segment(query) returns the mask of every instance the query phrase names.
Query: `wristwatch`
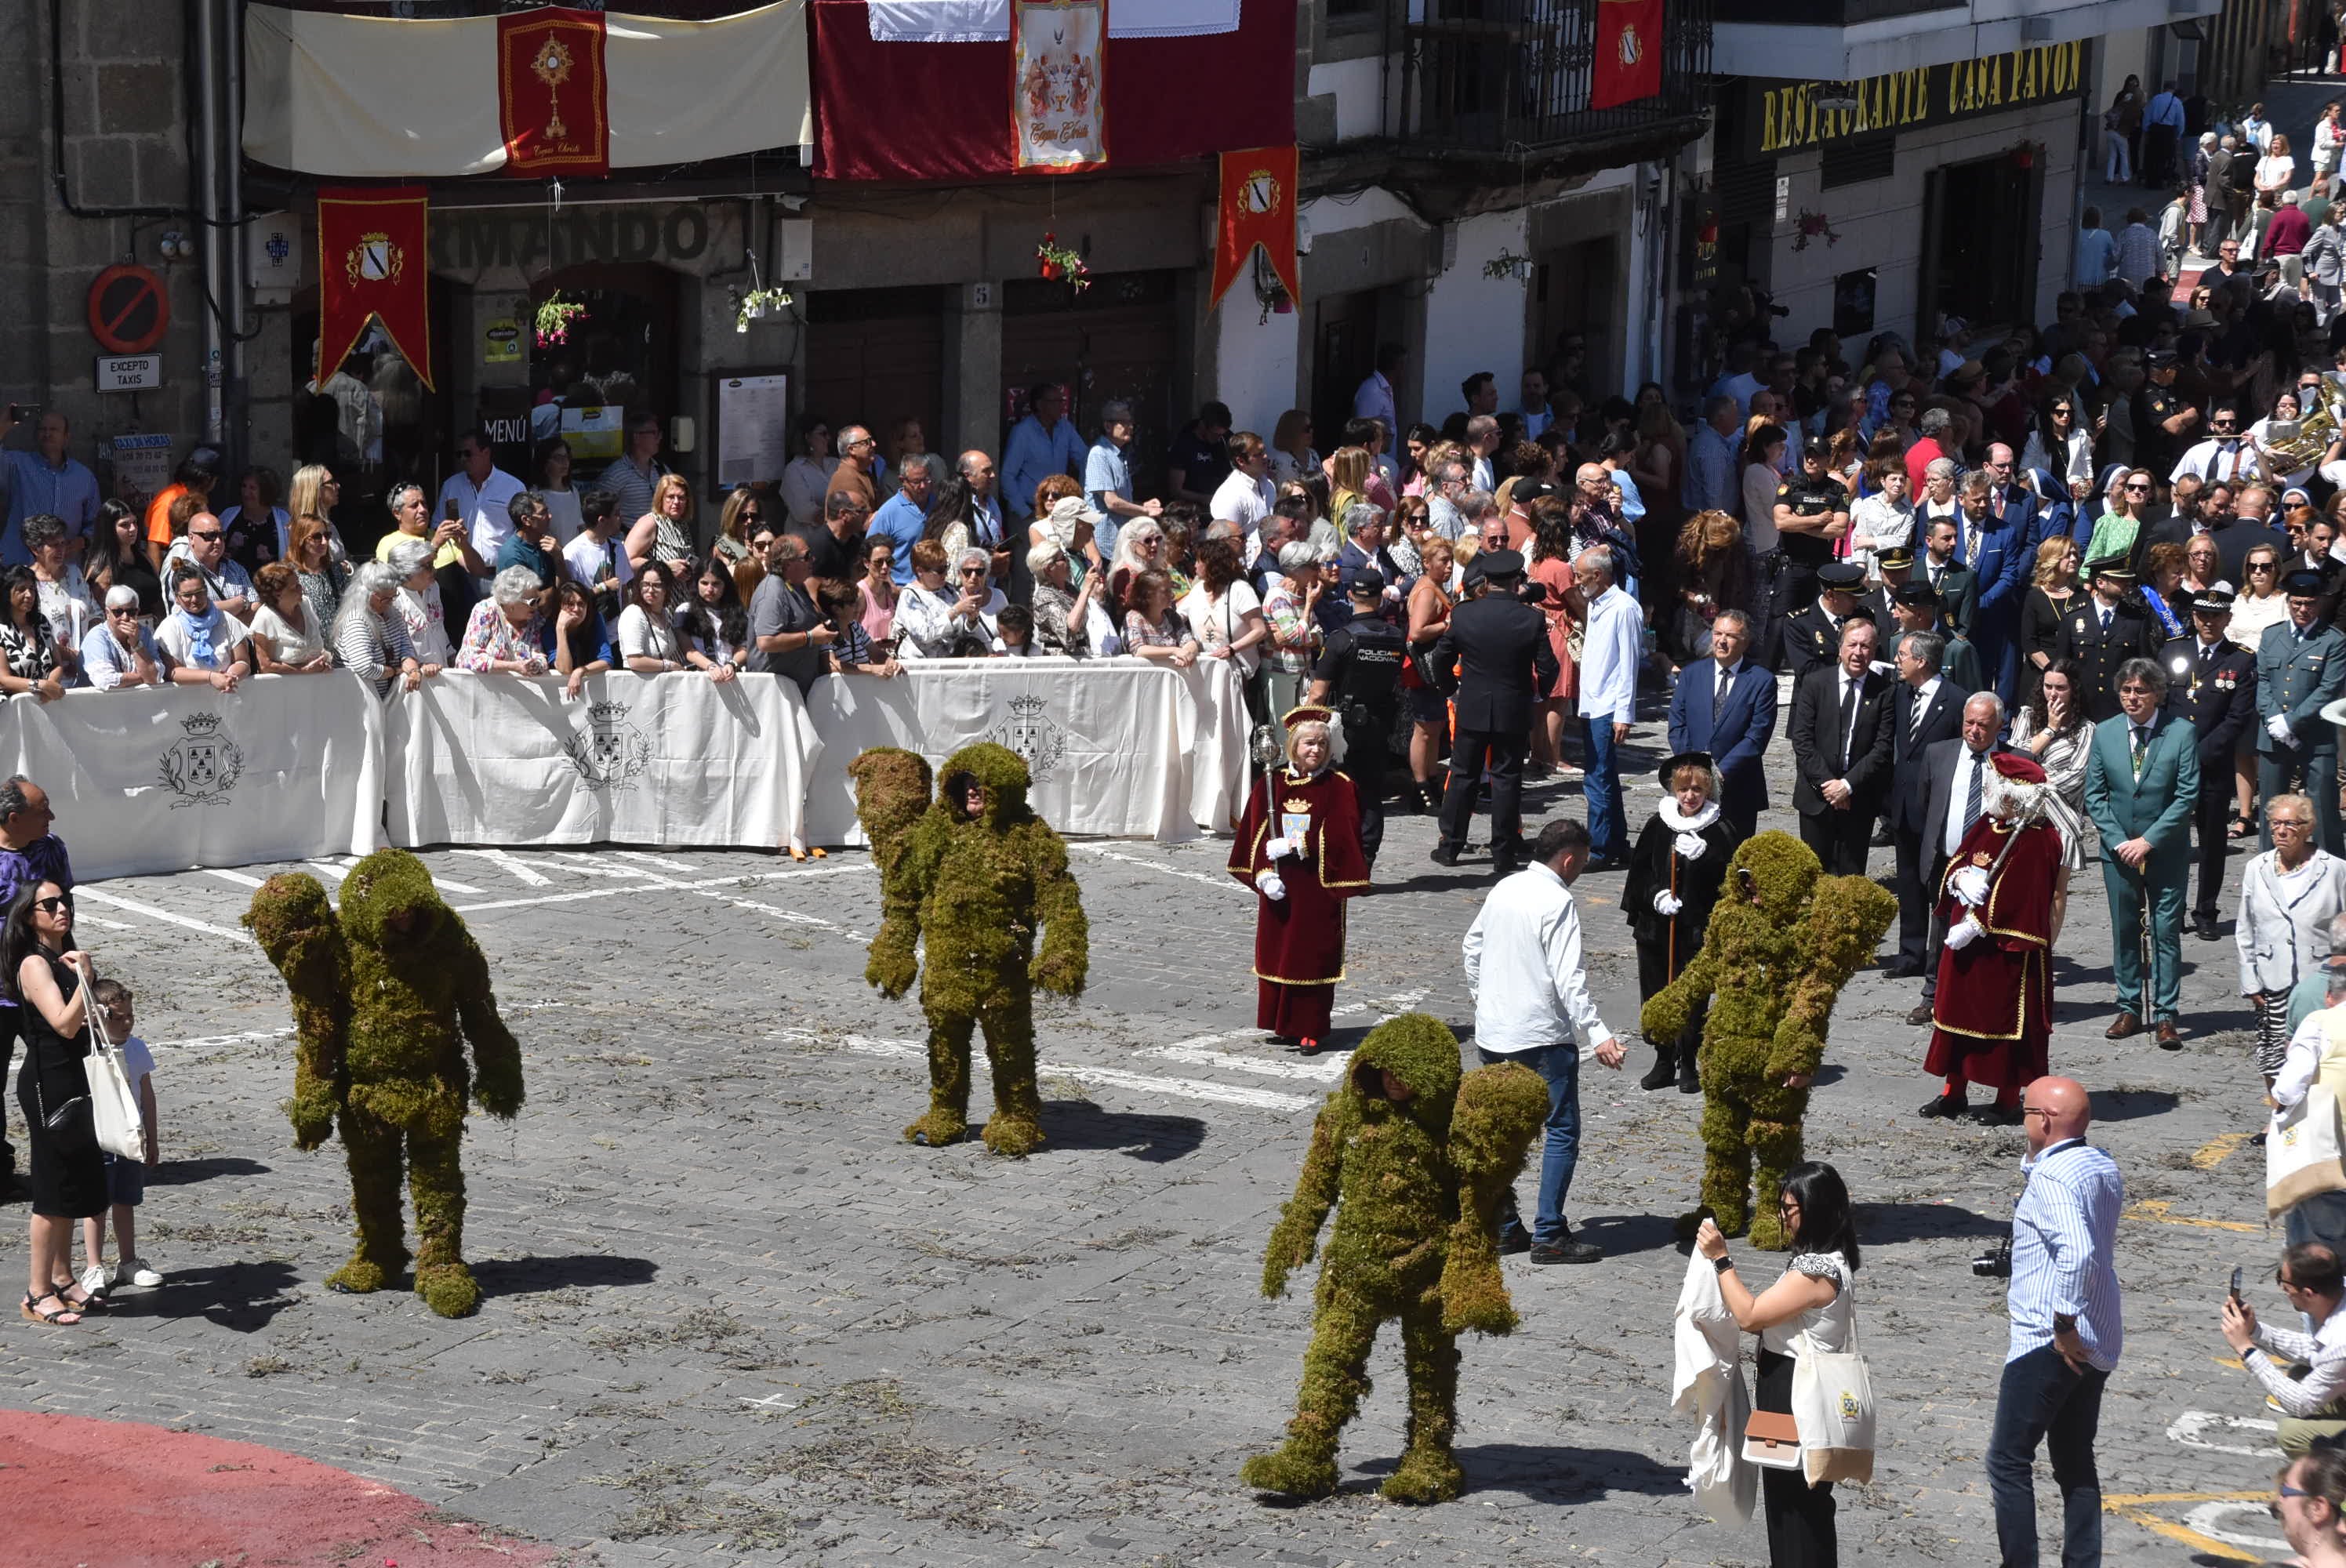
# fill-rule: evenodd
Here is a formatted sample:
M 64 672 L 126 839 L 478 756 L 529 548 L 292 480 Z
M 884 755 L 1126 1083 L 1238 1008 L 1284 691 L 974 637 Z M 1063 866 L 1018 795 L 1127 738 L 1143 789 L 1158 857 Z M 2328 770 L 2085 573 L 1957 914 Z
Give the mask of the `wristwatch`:
M 1714 1260 L 1714 1268 L 1717 1272 L 1723 1275 L 1735 1268 L 1731 1257 L 1723 1257 Z
M 2076 1332 L 2076 1320 L 2074 1315 L 2063 1313 L 2056 1313 L 2052 1320 L 2055 1334 Z

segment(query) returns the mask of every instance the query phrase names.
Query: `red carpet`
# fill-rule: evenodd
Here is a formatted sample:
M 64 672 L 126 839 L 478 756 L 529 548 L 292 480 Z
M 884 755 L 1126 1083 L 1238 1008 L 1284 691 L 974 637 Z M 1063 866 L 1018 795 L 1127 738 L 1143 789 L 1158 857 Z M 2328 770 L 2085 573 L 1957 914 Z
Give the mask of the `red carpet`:
M 492 1538 L 479 1528 L 448 1522 L 420 1500 L 341 1470 L 262 1447 L 136 1423 L 0 1410 L 0 1495 L 6 1496 L 5 1559 L 11 1563 L 86 1564 L 89 1568 L 183 1568 L 209 1560 L 259 1565 L 339 1564 L 343 1568 L 513 1568 L 546 1563 L 555 1549 Z

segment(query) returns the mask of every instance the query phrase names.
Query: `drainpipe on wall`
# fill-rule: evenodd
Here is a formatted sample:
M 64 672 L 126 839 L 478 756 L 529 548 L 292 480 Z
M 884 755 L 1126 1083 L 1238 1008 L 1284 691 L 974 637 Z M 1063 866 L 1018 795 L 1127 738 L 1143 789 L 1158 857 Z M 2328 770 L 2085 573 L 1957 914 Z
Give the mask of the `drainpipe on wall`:
M 202 239 L 200 252 L 204 308 L 205 442 L 217 447 L 223 441 L 223 379 L 226 371 L 224 311 L 230 281 L 226 275 L 219 162 L 221 116 L 218 41 L 221 32 L 221 0 L 194 0 L 198 132 L 194 151 Z
M 224 196 L 222 246 L 225 299 L 225 456 L 231 465 L 227 472 L 244 473 L 250 446 L 249 387 L 246 361 L 250 304 L 240 142 L 244 107 L 244 76 L 242 68 L 244 8 L 240 0 L 228 0 L 217 49 L 222 74 L 222 123 L 216 153 Z

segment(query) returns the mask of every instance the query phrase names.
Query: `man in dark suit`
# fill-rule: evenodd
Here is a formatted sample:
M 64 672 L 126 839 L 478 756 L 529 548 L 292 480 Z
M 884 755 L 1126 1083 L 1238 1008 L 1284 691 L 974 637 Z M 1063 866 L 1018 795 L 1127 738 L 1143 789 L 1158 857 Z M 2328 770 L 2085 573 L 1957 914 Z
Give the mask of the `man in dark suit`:
M 1501 875 L 1511 873 L 1526 860 L 1520 831 L 1521 779 L 1535 694 L 1552 690 L 1559 674 L 1544 613 L 1516 597 L 1525 565 L 1520 553 L 1505 549 L 1482 552 L 1476 561 L 1488 589 L 1483 597 L 1458 604 L 1433 657 L 1436 670 L 1444 672 L 1443 687 L 1454 697 L 1456 727 L 1433 860 L 1454 866 L 1465 843 L 1484 769 L 1492 775 L 1491 814 L 1494 860 Z
M 2066 611 L 2058 638 L 2056 657 L 2076 661 L 2081 668 L 2078 697 L 2089 718 L 2099 724 L 2117 715 L 2120 705 L 2115 684 L 2117 671 L 2129 659 L 2152 657 L 2159 644 L 2153 621 L 2127 593 L 2137 580 L 2122 556 L 2111 555 L 2086 564 L 2090 593 Z
M 1939 591 L 1948 634 L 1969 636 L 1975 615 L 1978 583 L 1973 572 L 1953 558 L 1961 537 L 1953 518 L 1936 518 L 1922 524 L 1918 516 L 1918 525 L 1923 528 L 1926 550 L 1914 564 L 1911 579 L 1921 581 Z
M 1355 503 L 1346 507 L 1346 517 L 1339 521 L 1347 528 L 1348 538 L 1337 559 L 1337 584 L 1343 596 L 1349 601 L 1353 582 L 1362 572 L 1374 573 L 1383 585 L 1392 585 L 1396 597 L 1403 596 L 1414 580 L 1405 578 L 1385 547 L 1386 526 L 1382 510 L 1364 503 Z
M 1994 692 L 1971 693 L 1960 709 L 1960 730 L 1954 738 L 1935 742 L 1926 750 L 1919 774 L 1923 798 L 1918 833 L 1926 901 L 1926 937 L 1922 973 L 1923 983 L 1920 1005 L 1907 1015 L 1909 1023 L 1932 1023 L 1938 972 L 1937 954 L 1946 934 L 1937 920 L 1936 907 L 1949 862 L 1984 807 L 1990 758 L 2002 748 L 1995 740 L 2004 725 L 2004 708 Z
M 2258 796 L 2266 802 L 2293 788 L 2301 789 L 2313 803 L 2320 846 L 2333 854 L 2344 853 L 2336 787 L 2339 749 L 2338 728 L 2322 715 L 2322 709 L 2346 691 L 2346 635 L 2318 618 L 2322 580 L 2312 572 L 2292 572 L 2283 579 L 2282 590 L 2288 596 L 2289 620 L 2265 629 L 2258 652 Z M 2259 848 L 2270 848 L 2270 825 L 2259 830 Z
M 1852 562 L 1830 562 L 1816 573 L 1820 593 L 1817 601 L 1784 622 L 1784 652 L 1795 686 L 1810 669 L 1836 662 L 1841 626 L 1853 616 L 1864 616 L 1881 626 L 1881 619 L 1863 605 L 1859 595 L 1865 579 L 1864 568 Z
M 2019 612 L 2034 564 L 2027 555 L 2025 537 L 2014 514 L 1997 514 L 1994 481 L 1986 470 L 1973 470 L 1962 482 L 1958 501 L 1956 560 L 1971 571 L 1974 585 L 1974 601 L 1967 633 L 1979 653 L 1985 679 L 2008 704 L 2017 678 Z
M 1889 678 L 1871 668 L 1879 634 L 1871 622 L 1852 620 L 1843 627 L 1838 663 L 1811 671 L 1796 689 L 1789 734 L 1797 768 L 1793 803 L 1800 817 L 1800 836 L 1818 855 L 1827 875 L 1863 875 L 1872 825 L 1890 780 L 1893 692 Z
M 1925 939 L 1935 901 L 1935 884 L 1926 884 L 1924 759 L 1935 743 L 1954 738 L 1962 732 L 1964 704 L 1971 692 L 1943 677 L 1943 641 L 1934 631 L 1910 631 L 1899 638 L 1893 657 L 1900 682 L 1893 707 L 1892 780 L 1888 808 L 1896 863 L 1896 889 L 1900 902 L 1899 950 L 1888 974 L 1902 979 L 1923 974 L 1928 956 Z
M 1775 677 L 1750 661 L 1751 626 L 1742 611 L 1721 611 L 1711 622 L 1712 657 L 1695 661 L 1684 667 L 1673 693 L 1668 717 L 1672 753 L 1708 751 L 1719 780 L 1721 814 L 1747 838 L 1755 833 L 1758 814 L 1770 804 L 1763 766 L 1764 755 L 1777 728 L 1779 708 Z
M 2164 706 L 2168 715 L 2187 720 L 2196 728 L 2198 768 L 2203 781 L 2194 819 L 2199 840 L 2199 890 L 2192 918 L 2194 932 L 2203 941 L 2218 940 L 2218 899 L 2222 886 L 2232 806 L 2232 792 L 2215 784 L 2229 777 L 2236 745 L 2256 722 L 2256 655 L 2228 638 L 2233 596 L 2220 590 L 2202 590 L 2190 603 L 2193 636 L 2169 640 L 2157 657 L 2169 682 Z

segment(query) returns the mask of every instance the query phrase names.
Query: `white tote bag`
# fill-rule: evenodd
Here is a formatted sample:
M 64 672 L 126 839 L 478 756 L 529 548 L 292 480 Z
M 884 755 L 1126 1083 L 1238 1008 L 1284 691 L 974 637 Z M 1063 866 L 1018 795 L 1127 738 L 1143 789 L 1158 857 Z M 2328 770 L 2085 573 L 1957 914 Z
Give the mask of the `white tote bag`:
M 2295 1105 L 2276 1112 L 2269 1126 L 2266 1142 L 2268 1218 L 2277 1217 L 2314 1195 L 2346 1189 L 2346 1166 L 2341 1160 L 2339 1103 L 2330 1090 L 2316 1083 Z
M 1850 1350 L 1824 1351 L 1804 1331 L 1795 1365 L 1790 1402 L 1800 1440 L 1800 1456 L 1810 1485 L 1834 1481 L 1870 1481 L 1872 1476 L 1876 1432 L 1876 1405 L 1866 1364 L 1857 1348 L 1855 1312 L 1851 1299 Z
M 122 1159 L 142 1162 L 145 1156 L 144 1133 L 139 1098 L 129 1080 L 118 1044 L 106 1037 L 101 1011 L 84 981 L 85 1003 L 92 1045 L 84 1062 L 98 1146 Z

